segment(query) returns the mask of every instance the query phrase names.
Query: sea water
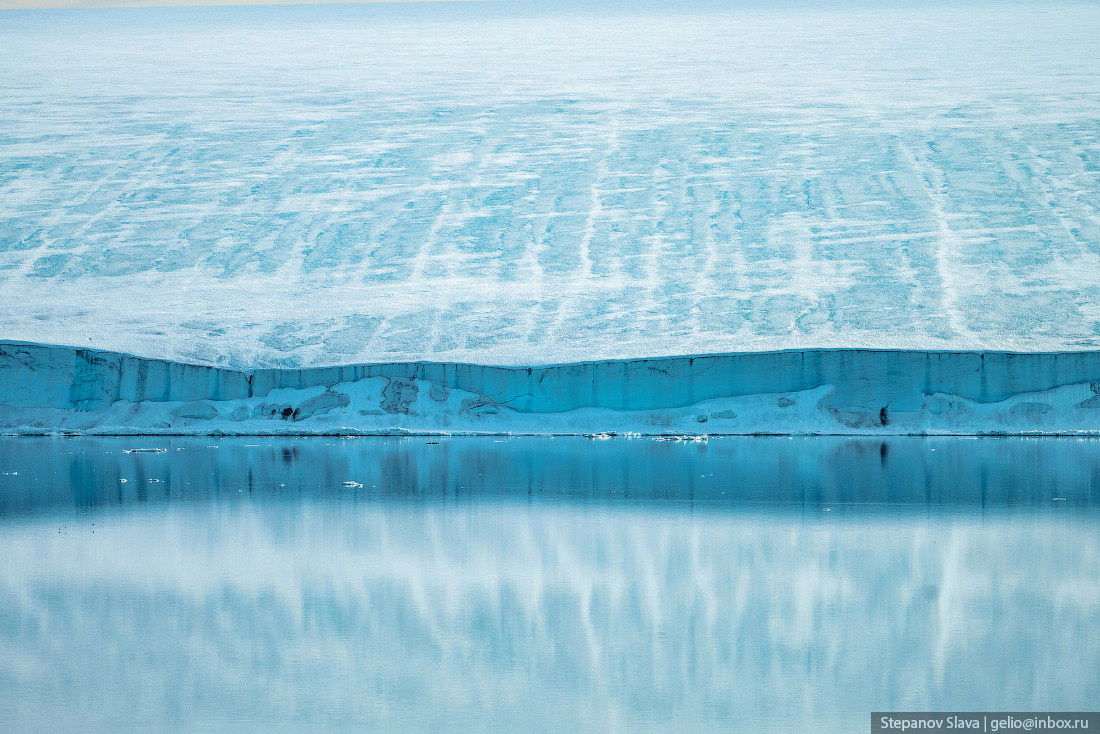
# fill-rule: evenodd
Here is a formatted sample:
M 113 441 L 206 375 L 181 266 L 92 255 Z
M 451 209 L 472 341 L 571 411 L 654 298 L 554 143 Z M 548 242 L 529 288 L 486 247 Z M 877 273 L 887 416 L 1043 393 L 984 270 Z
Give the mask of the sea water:
M 1100 586 L 1100 442 L 1085 439 L 731 438 L 698 441 L 561 438 L 199 438 L 25 438 L 0 440 L 0 723 L 4 730 L 507 731 L 644 731 L 847 732 L 865 730 L 870 710 L 1083 710 L 1100 701 Z

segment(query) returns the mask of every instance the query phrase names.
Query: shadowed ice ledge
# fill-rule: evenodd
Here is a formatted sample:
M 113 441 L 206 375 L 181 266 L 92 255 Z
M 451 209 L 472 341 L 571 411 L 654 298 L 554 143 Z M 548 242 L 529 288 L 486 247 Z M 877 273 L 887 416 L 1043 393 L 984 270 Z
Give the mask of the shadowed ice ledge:
M 434 444 L 423 439 L 370 437 L 361 439 L 29 438 L 0 440 L 0 720 L 15 730 L 144 730 L 631 731 L 851 732 L 866 729 L 868 711 L 977 709 L 1080 710 L 1100 696 L 1096 627 L 1100 622 L 1097 442 L 1091 439 L 719 438 L 704 444 L 629 440 L 448 438 Z
M 172 434 L 327 434 L 369 433 L 602 434 L 1085 434 L 1100 433 L 1100 352 L 1033 353 L 826 349 L 755 352 L 519 367 L 427 362 L 386 363 L 295 369 L 239 370 L 150 359 L 99 350 L 0 341 L 0 429 L 9 433 Z

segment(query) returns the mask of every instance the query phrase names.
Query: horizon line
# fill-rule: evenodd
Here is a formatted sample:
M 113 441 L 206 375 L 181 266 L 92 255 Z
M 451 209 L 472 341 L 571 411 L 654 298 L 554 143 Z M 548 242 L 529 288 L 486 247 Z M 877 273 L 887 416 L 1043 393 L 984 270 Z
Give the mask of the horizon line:
M 92 0 L 88 2 L 61 0 L 31 0 L 22 2 L 18 0 L 0 0 L 0 11 L 39 10 L 129 9 L 150 8 L 221 7 L 256 6 L 327 5 L 392 4 L 442 4 L 488 2 L 496 3 L 504 0 L 163 0 Z

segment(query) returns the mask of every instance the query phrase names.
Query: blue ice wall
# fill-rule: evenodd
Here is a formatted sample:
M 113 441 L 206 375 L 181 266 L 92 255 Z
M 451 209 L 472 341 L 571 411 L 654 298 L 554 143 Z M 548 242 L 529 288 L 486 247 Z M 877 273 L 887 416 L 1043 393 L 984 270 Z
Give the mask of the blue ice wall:
M 0 428 L 10 431 L 237 433 L 415 432 L 716 434 L 761 433 L 1100 433 L 1100 352 L 1027 353 L 866 350 L 805 350 L 591 362 L 522 368 L 422 362 L 365 364 L 323 368 L 236 370 L 147 359 L 105 351 L 7 342 L 0 343 Z

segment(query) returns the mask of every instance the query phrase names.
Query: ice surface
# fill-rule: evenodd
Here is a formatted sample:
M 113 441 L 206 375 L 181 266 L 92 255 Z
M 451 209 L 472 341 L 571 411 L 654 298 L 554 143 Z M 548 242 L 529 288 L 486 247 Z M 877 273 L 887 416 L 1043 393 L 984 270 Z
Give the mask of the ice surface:
M 0 338 L 116 349 L 145 356 L 254 367 L 430 359 L 512 364 L 819 346 L 1050 349 L 1100 346 L 1100 5 L 857 5 L 835 2 L 822 5 L 591 11 L 508 4 L 16 12 L 0 14 Z

